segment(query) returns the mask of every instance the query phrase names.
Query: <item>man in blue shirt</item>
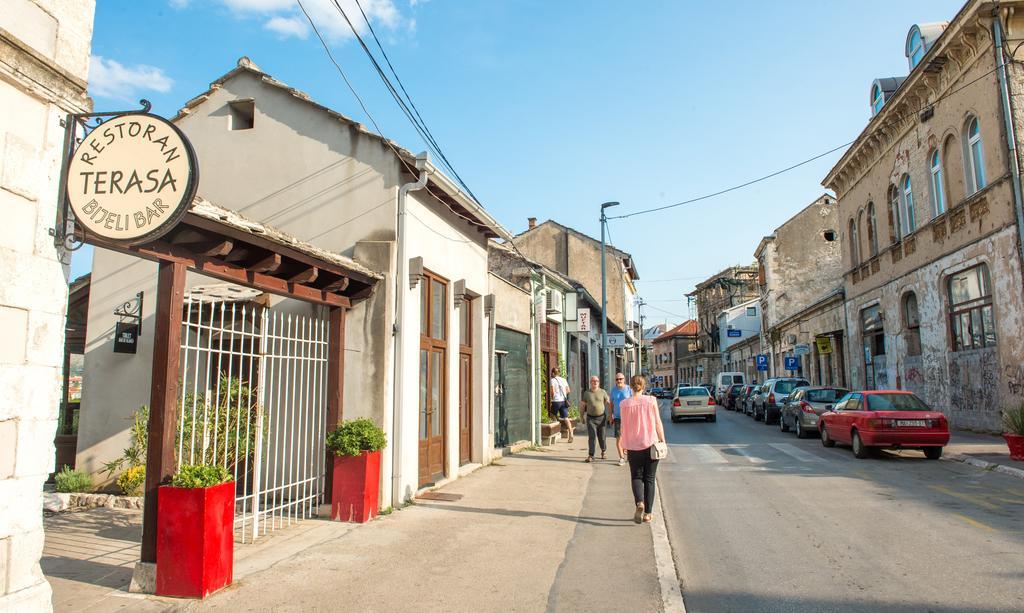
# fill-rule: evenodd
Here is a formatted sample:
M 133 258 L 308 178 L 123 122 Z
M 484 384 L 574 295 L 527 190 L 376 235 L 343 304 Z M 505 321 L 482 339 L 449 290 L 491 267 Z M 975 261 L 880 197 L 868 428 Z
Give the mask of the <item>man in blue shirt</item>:
M 620 434 L 620 405 L 621 401 L 632 396 L 632 391 L 626 383 L 624 375 L 620 372 L 615 374 L 615 384 L 612 388 L 610 394 L 613 410 L 614 432 L 616 439 Z M 625 460 L 620 453 L 618 464 L 620 466 L 625 465 Z M 616 446 L 617 451 L 619 446 Z

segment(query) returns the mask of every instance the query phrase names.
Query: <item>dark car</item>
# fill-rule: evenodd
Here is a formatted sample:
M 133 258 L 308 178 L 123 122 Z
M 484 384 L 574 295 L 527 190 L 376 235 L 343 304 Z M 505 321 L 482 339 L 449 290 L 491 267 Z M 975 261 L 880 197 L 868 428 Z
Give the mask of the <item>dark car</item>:
M 724 405 L 727 410 L 737 410 L 739 396 L 746 385 L 740 384 L 733 384 L 726 393 Z
M 657 398 L 673 398 L 673 392 L 671 389 L 659 387 L 655 387 L 650 390 L 651 395 Z
M 773 378 L 765 381 L 754 401 L 754 420 L 764 421 L 765 425 L 775 423 L 781 415 L 781 407 L 784 400 L 792 391 L 798 387 L 811 385 L 806 379 L 800 378 L 788 377 L 784 378 Z
M 843 388 L 827 386 L 813 386 L 809 387 L 798 387 L 789 395 L 783 405 L 779 422 L 781 432 L 787 432 L 792 428 L 796 433 L 798 438 L 804 438 L 817 432 L 819 419 L 822 414 L 832 409 L 837 400 L 848 394 L 849 390 Z
M 752 397 L 756 390 L 759 389 L 760 385 L 756 383 L 751 383 L 744 385 L 737 399 L 737 406 L 736 410 L 745 414 L 749 414 L 751 410 L 751 403 Z

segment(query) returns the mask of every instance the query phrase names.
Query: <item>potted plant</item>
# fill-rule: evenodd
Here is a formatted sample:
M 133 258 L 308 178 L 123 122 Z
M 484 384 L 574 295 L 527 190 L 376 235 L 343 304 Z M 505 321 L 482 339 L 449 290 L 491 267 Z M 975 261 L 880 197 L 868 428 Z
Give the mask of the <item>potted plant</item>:
M 163 596 L 202 598 L 232 583 L 233 569 L 233 530 L 235 489 L 230 473 L 220 465 L 181 465 L 169 485 L 160 486 L 156 503 L 158 507 L 156 594 Z
M 377 515 L 379 502 L 380 466 L 380 450 L 386 446 L 385 432 L 367 417 L 343 422 L 326 436 L 326 447 L 333 457 L 331 500 L 331 515 L 333 519 L 343 521 L 365 522 Z
M 1020 406 L 1004 411 L 1003 418 L 1004 437 L 1008 446 L 1011 459 L 1020 461 L 1024 461 L 1024 402 Z

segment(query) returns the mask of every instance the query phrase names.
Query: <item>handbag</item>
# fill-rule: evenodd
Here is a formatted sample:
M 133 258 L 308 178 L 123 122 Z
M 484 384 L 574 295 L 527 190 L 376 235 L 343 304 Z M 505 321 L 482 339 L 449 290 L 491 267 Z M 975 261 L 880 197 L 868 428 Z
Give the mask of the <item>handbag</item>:
M 666 443 L 662 441 L 656 441 L 650 448 L 651 460 L 659 460 L 667 458 L 668 454 L 668 447 Z

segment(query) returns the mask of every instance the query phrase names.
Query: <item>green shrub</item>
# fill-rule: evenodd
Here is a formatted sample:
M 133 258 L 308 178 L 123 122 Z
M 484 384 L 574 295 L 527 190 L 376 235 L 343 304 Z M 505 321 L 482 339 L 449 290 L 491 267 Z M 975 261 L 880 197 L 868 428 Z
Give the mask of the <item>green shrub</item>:
M 386 447 L 386 437 L 384 431 L 368 418 L 360 418 L 353 420 L 345 421 L 327 435 L 326 440 L 326 448 L 336 455 L 347 456 L 358 456 L 364 451 L 377 451 Z
M 146 460 L 149 413 L 148 405 L 143 405 L 132 415 L 132 424 L 129 429 L 130 435 L 130 444 L 128 448 L 124 449 L 121 457 L 104 463 L 104 469 L 109 477 L 126 466 L 130 469 L 136 467 L 144 466 Z
M 144 465 L 137 465 L 129 468 L 120 474 L 116 481 L 117 485 L 126 496 L 138 496 L 142 494 L 146 474 Z
M 1017 407 L 1005 410 L 1003 416 L 1003 428 L 1006 433 L 1024 435 L 1024 403 Z
M 83 471 L 71 469 L 69 466 L 64 466 L 62 470 L 55 474 L 55 488 L 57 492 L 66 493 L 77 493 L 90 492 L 94 489 L 91 475 Z
M 179 462 L 187 460 L 199 464 L 223 464 L 232 468 L 237 464 L 243 463 L 256 451 L 255 446 L 256 427 L 258 418 L 258 389 L 241 379 L 220 374 L 217 389 L 198 393 L 186 392 L 183 403 L 184 411 L 179 404 L 181 424 L 175 447 L 182 446 L 183 452 Z M 269 435 L 268 418 L 264 416 L 264 436 Z
M 200 465 L 181 465 L 172 480 L 173 487 L 190 488 L 204 488 L 232 481 L 232 475 L 223 466 L 198 464 Z

